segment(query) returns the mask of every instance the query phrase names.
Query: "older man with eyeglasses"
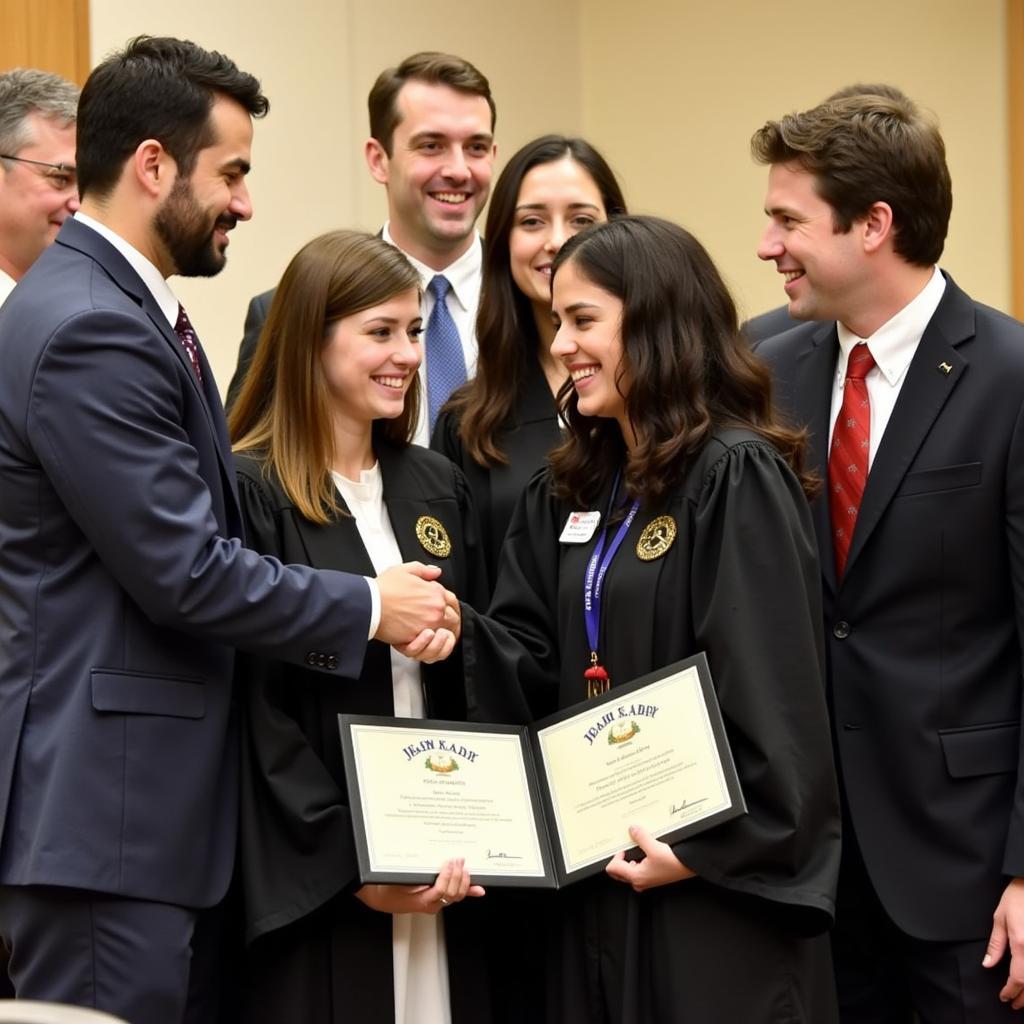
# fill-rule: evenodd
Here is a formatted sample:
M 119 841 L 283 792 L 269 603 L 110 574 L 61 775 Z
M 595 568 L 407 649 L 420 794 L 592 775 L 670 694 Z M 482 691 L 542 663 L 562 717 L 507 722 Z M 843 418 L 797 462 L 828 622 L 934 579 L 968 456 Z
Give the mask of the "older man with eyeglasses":
M 0 306 L 39 255 L 53 241 L 63 221 L 79 208 L 75 164 L 75 122 L 79 89 L 58 75 L 32 69 L 15 69 L 0 75 Z

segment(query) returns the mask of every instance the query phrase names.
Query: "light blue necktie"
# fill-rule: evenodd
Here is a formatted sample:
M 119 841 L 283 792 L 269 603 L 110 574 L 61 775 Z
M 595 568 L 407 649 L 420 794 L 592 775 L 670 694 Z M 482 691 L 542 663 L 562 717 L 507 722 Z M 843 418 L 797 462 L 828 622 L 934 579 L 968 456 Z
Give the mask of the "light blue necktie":
M 451 286 L 447 278 L 436 274 L 427 286 L 436 299 L 426 326 L 426 367 L 428 402 L 429 426 L 432 433 L 440 409 L 453 391 L 466 381 L 467 376 L 462 345 L 457 328 L 447 307 L 446 296 Z

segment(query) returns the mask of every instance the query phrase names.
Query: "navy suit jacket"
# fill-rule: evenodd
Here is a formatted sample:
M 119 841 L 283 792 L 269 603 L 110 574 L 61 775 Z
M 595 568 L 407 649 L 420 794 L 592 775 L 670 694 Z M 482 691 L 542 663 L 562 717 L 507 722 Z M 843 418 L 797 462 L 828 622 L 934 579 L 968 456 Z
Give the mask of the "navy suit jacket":
M 869 874 L 886 911 L 905 932 L 928 941 L 962 941 L 988 937 L 992 913 L 1009 876 L 1024 876 L 1024 791 L 1021 787 L 1022 641 L 1024 634 L 1024 325 L 972 300 L 947 277 L 945 293 L 916 350 L 868 477 L 844 577 L 837 581 L 826 495 L 813 504 L 824 586 L 824 613 L 835 746 L 849 814 L 843 826 L 854 830 Z M 834 324 L 811 323 L 766 340 L 756 351 L 774 369 L 778 401 L 811 435 L 810 463 L 826 480 L 830 403 L 839 342 Z
M 802 322 L 790 317 L 787 304 L 749 319 L 741 325 L 742 331 L 750 343 L 754 345 L 770 337 L 788 330 L 800 324 Z
M 222 411 L 206 359 L 200 387 L 181 345 L 146 286 L 114 247 L 85 225 L 70 219 L 0 312 L 0 639 L 0 883 L 66 886 L 197 907 L 213 904 L 225 893 L 233 864 L 237 811 L 237 749 L 230 692 L 236 645 L 355 679 L 360 672 L 367 643 L 371 599 L 364 580 L 345 574 L 284 566 L 243 547 L 234 473 Z

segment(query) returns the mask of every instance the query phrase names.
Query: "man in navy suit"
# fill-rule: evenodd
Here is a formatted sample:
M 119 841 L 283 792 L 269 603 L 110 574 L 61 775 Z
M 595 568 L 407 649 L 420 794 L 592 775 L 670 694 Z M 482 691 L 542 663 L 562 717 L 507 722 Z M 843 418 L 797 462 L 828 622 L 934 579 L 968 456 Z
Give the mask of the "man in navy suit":
M 420 274 L 425 335 L 420 385 L 430 401 L 422 403 L 414 441 L 421 445 L 429 443 L 428 405 L 437 406 L 447 394 L 430 398 L 435 382 L 431 380 L 435 297 L 429 286 L 436 275 L 443 275 L 450 287 L 443 301 L 460 338 L 463 376 L 473 376 L 476 364 L 475 326 L 482 276 L 482 244 L 474 226 L 488 199 L 496 150 L 494 139 L 495 105 L 486 76 L 460 56 L 423 51 L 380 73 L 368 96 L 370 136 L 363 149 L 370 175 L 386 188 L 389 218 L 381 230 L 382 237 L 405 253 Z M 230 410 L 240 390 L 275 292 L 272 288 L 250 300 L 236 369 L 225 402 Z
M 1024 325 L 967 297 L 938 267 L 953 200 L 943 143 L 936 126 L 902 95 L 850 95 L 767 124 L 752 137 L 754 158 L 770 167 L 765 209 L 769 218 L 757 255 L 777 264 L 792 317 L 810 322 L 764 342 L 756 350 L 774 369 L 780 403 L 809 431 L 812 462 L 827 485 L 814 510 L 823 574 L 829 693 L 844 807 L 844 851 L 833 945 L 842 1021 L 881 1024 L 919 1019 L 930 1024 L 1008 1021 L 1024 1003 L 1024 783 L 1021 777 L 1022 635 L 1024 628 Z
M 231 229 L 252 214 L 247 187 L 253 119 L 268 110 L 257 81 L 223 56 L 177 40 L 140 37 L 94 70 L 82 92 L 76 153 L 83 204 L 0 310 L 0 687 L 0 928 L 17 996 L 99 1007 L 136 1024 L 179 1024 L 189 992 L 191 944 L 199 911 L 222 900 L 232 871 L 237 815 L 237 773 L 231 683 L 235 646 L 261 651 L 337 676 L 339 686 L 358 676 L 370 635 L 423 655 L 455 621 L 454 598 L 433 581 L 436 571 L 414 563 L 372 579 L 281 564 L 244 548 L 224 415 L 199 341 L 165 279 L 174 274 L 213 276 L 223 267 Z

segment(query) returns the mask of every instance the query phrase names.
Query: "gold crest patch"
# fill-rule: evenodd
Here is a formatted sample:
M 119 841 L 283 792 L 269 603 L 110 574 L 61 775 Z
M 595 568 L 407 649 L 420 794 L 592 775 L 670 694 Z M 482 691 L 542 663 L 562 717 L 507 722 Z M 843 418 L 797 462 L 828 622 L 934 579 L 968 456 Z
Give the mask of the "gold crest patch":
M 424 549 L 430 554 L 438 558 L 447 558 L 451 552 L 451 541 L 442 523 L 436 518 L 429 516 L 420 516 L 417 521 L 415 528 L 417 538 Z
M 675 539 L 677 531 L 676 523 L 671 516 L 663 515 L 652 520 L 643 530 L 636 546 L 636 553 L 638 558 L 644 561 L 650 561 L 660 558 L 669 550 Z

